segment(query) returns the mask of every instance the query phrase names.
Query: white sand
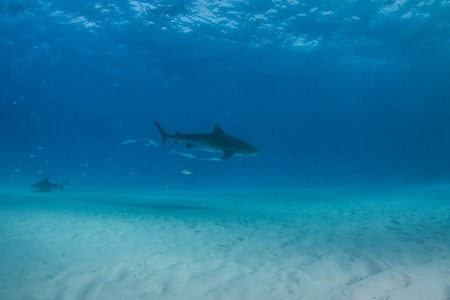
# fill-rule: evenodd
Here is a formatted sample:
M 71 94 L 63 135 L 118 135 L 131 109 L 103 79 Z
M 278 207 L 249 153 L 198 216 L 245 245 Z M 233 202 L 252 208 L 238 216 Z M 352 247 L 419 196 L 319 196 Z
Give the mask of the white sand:
M 444 187 L 379 193 L 359 192 L 348 190 L 309 191 L 260 193 L 194 194 L 102 193 L 92 194 L 72 192 L 46 194 L 7 192 L 0 193 L 0 299 L 83 299 L 108 300 L 121 299 L 327 299 L 450 299 L 450 192 Z

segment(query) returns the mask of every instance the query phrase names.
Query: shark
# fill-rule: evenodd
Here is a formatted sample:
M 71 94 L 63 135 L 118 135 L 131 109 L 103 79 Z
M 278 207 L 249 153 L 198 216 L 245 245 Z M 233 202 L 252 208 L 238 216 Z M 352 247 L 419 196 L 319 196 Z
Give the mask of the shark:
M 195 146 L 209 150 L 222 152 L 223 154 L 220 160 L 225 160 L 235 155 L 252 156 L 258 154 L 260 150 L 246 142 L 228 135 L 224 132 L 220 126 L 216 124 L 213 131 L 211 133 L 201 134 L 181 134 L 179 131 L 172 135 L 167 134 L 161 126 L 155 121 L 154 121 L 162 137 L 162 145 L 164 145 L 169 138 L 176 143 L 185 143 L 188 149 Z
M 36 189 L 37 192 L 41 192 L 43 193 L 50 192 L 54 190 L 61 189 L 59 190 L 63 191 L 64 187 L 69 181 L 70 180 L 64 181 L 66 182 L 60 184 L 54 183 L 49 182 L 48 177 L 47 175 L 44 180 L 37 182 L 31 185 L 31 189 L 32 188 Z

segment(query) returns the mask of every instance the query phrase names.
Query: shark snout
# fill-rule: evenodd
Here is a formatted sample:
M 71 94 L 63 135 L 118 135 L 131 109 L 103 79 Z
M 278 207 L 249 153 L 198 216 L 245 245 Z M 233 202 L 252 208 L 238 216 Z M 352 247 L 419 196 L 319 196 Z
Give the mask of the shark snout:
M 250 156 L 256 155 L 256 154 L 260 153 L 260 150 L 257 148 L 253 146 L 250 147 L 252 148 L 250 148 L 246 151 L 244 152 L 246 152 L 245 155 Z

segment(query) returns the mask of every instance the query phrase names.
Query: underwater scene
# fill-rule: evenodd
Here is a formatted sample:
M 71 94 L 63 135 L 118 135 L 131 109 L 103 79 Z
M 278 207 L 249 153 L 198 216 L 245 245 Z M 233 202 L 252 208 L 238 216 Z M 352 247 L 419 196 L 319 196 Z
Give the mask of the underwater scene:
M 205 299 L 398 300 L 450 300 L 450 0 L 109 0 L 1 0 L 0 5 L 0 300 L 201 300 Z

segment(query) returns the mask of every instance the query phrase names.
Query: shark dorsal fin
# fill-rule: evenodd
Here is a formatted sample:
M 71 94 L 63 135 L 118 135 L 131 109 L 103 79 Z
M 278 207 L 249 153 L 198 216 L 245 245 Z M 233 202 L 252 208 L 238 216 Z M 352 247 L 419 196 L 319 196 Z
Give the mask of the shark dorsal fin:
M 226 135 L 225 133 L 220 126 L 216 124 L 212 133 L 213 134 L 222 135 Z

